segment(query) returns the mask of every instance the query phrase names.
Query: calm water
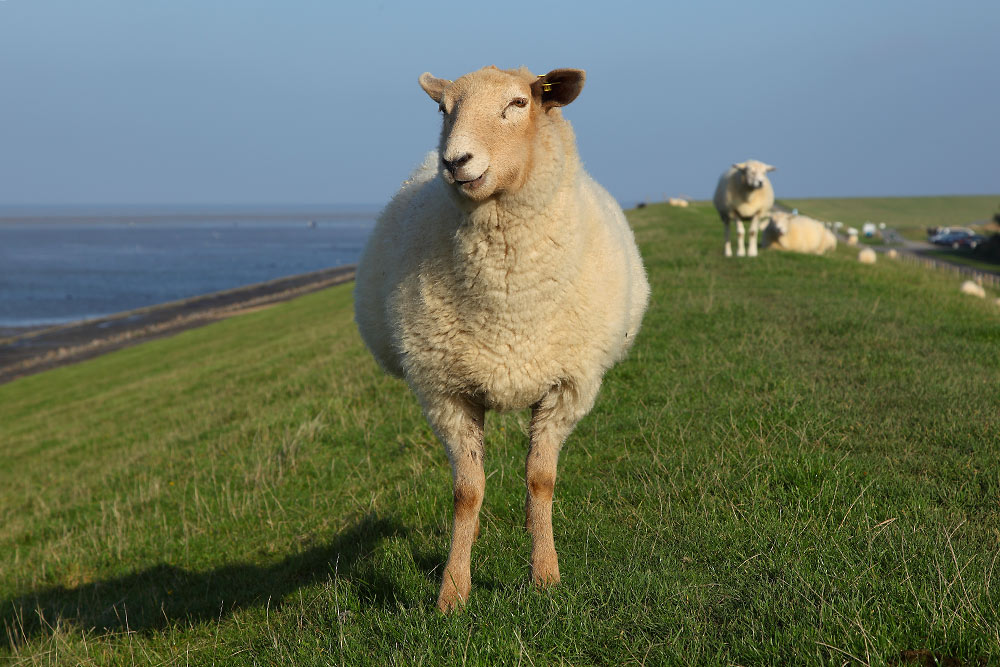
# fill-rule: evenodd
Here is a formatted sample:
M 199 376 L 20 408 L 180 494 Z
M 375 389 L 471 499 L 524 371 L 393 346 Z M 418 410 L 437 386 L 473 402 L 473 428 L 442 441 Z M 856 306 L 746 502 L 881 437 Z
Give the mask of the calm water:
M 301 213 L 257 212 L 246 214 L 219 212 L 205 214 L 158 212 L 154 215 L 77 215 L 0 217 L 0 327 L 40 326 L 90 318 L 282 277 L 356 262 L 374 223 L 376 209 Z

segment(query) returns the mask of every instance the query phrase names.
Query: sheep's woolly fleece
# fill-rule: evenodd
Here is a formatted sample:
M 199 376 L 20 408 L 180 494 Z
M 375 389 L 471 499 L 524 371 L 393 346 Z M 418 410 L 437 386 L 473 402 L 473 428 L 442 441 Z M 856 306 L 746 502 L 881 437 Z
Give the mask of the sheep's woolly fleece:
M 774 249 L 809 254 L 821 255 L 829 251 L 835 250 L 837 243 L 836 236 L 819 221 L 800 215 L 792 215 L 784 212 L 775 211 L 771 212 L 771 223 L 764 229 L 764 240 L 766 247 Z
M 985 298 L 986 294 L 984 288 L 977 283 L 971 280 L 967 280 L 960 284 L 960 291 L 963 293 L 981 298 Z
M 529 119 L 537 124 L 531 141 L 491 160 L 491 167 L 503 158 L 505 172 L 523 155 L 522 172 L 510 181 L 524 183 L 481 202 L 471 201 L 446 182 L 438 152 L 430 153 L 380 216 L 359 265 L 356 282 L 356 319 L 363 338 L 386 372 L 404 377 L 425 404 L 437 395 L 472 395 L 492 409 L 521 409 L 537 403 L 552 387 L 571 383 L 589 409 L 605 370 L 625 356 L 638 331 L 650 291 L 631 229 L 616 201 L 583 170 L 576 150 L 574 132 L 557 107 Z M 477 87 L 498 86 L 528 89 L 536 77 L 526 71 L 480 70 L 472 83 Z

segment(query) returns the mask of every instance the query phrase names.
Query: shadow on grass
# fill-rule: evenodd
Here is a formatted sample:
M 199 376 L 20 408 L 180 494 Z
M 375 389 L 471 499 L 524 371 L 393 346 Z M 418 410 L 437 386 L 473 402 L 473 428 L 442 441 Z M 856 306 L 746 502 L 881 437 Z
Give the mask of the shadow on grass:
M 106 632 L 141 632 L 162 629 L 179 622 L 193 623 L 226 617 L 238 610 L 269 605 L 274 608 L 287 596 L 302 587 L 334 577 L 347 578 L 356 575 L 364 577 L 363 593 L 369 603 L 388 606 L 394 603 L 394 583 L 369 569 L 363 561 L 383 539 L 406 534 L 399 522 L 368 515 L 327 543 L 287 557 L 272 565 L 233 564 L 202 572 L 194 572 L 166 564 L 157 565 L 135 573 L 85 584 L 71 588 L 57 586 L 0 601 L 0 619 L 11 647 L 52 632 L 60 619 L 71 620 L 74 626 Z

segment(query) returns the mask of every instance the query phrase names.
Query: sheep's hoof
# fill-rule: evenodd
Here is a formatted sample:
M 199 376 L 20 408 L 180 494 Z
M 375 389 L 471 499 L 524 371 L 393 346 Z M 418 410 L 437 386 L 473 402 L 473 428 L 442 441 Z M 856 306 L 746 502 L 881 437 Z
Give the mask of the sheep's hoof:
M 458 593 L 454 587 L 449 586 L 449 591 L 442 590 L 439 595 L 437 603 L 437 608 L 443 613 L 448 614 L 461 611 L 465 607 L 466 598 Z
M 437 608 L 445 614 L 461 610 L 464 606 L 469 594 L 471 587 L 471 577 L 467 576 L 466 577 L 456 576 L 446 570 L 437 603 Z
M 532 580 L 535 585 L 541 588 L 545 588 L 556 585 L 560 582 L 560 575 L 556 556 L 553 554 L 551 558 L 541 559 L 536 560 L 532 566 Z

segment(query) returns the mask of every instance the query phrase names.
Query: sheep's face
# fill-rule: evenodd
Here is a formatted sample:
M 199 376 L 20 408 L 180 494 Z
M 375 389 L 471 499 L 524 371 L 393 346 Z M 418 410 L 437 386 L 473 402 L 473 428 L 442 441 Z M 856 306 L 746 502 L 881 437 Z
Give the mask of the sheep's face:
M 576 98 L 583 86 L 584 74 L 581 70 L 555 70 L 542 77 L 536 77 L 527 70 L 503 70 L 490 67 L 465 75 L 453 82 L 436 78 L 427 73 L 420 77 L 420 85 L 437 104 L 444 117 L 439 147 L 442 178 L 465 198 L 478 203 L 504 191 L 516 191 L 523 185 L 531 170 L 535 139 L 541 115 L 556 106 L 563 106 Z
M 756 160 L 750 160 L 746 162 L 734 164 L 733 167 L 740 171 L 745 187 L 752 189 L 757 189 L 763 186 L 766 181 L 766 173 L 777 169 L 772 166 Z
M 778 211 L 771 211 L 771 224 L 779 235 L 783 236 L 788 233 L 788 223 L 790 216 L 786 213 Z

